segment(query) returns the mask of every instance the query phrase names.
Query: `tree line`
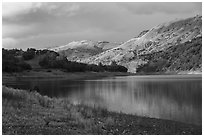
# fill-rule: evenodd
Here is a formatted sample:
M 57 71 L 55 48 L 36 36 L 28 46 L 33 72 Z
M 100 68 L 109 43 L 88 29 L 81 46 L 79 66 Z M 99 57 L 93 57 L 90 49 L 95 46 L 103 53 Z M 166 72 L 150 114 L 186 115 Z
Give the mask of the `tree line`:
M 21 56 L 22 56 L 23 51 L 22 50 L 14 49 L 10 50 L 4 49 L 2 49 L 2 71 L 5 72 L 20 72 L 26 70 L 30 70 L 32 69 L 30 65 L 24 62 L 24 61 Z
M 88 64 L 76 62 L 70 61 L 65 57 L 64 56 L 60 56 L 58 53 L 55 52 L 51 53 L 46 53 L 44 57 L 39 61 L 39 65 L 44 68 L 65 69 L 64 70 L 68 71 L 66 72 L 83 72 L 87 71 L 100 72 L 108 71 L 109 72 L 127 72 L 127 68 L 123 66 L 119 65 L 115 64 L 117 63 L 113 61 L 111 64 L 112 65 L 104 65 L 101 63 L 97 64 L 99 65 L 93 64 Z
M 113 72 L 127 72 L 127 68 L 123 66 L 119 65 L 117 65 L 114 61 L 109 65 L 104 65 L 101 63 L 97 64 L 99 65 L 93 64 L 88 64 L 70 61 L 65 57 L 60 55 L 56 52 L 45 49 L 43 50 L 37 50 L 33 48 L 29 48 L 25 51 L 24 51 L 20 49 L 13 49 L 9 50 L 3 48 L 2 51 L 2 60 L 3 72 L 21 72 L 25 70 L 31 70 L 32 68 L 26 61 L 34 59 L 36 56 L 40 56 L 39 63 L 39 64 L 42 68 L 49 69 L 62 69 L 68 72 L 85 72 L 85 71 L 102 72 L 106 71 Z

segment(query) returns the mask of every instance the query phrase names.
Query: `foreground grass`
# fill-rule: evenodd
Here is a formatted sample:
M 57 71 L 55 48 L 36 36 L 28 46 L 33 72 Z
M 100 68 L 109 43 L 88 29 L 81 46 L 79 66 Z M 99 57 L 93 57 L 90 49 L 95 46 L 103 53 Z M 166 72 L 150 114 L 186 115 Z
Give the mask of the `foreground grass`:
M 38 93 L 34 91 L 30 92 L 23 90 L 14 89 L 3 86 L 2 89 L 2 133 L 5 134 L 57 134 L 201 134 L 201 126 L 190 125 L 172 121 L 141 117 L 125 114 L 120 113 L 110 112 L 104 109 L 98 108 L 93 108 L 82 105 L 75 105 L 71 104 L 68 100 L 62 99 L 50 98 L 46 96 L 42 96 Z

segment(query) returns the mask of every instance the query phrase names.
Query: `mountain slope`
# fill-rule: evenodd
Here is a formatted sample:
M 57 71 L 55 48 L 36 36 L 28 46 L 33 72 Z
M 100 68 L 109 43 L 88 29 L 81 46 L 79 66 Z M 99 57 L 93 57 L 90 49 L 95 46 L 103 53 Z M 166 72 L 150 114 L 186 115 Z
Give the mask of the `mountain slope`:
M 137 72 L 151 73 L 154 72 L 167 72 L 186 71 L 202 71 L 202 37 L 196 37 L 198 38 L 194 38 L 192 41 L 181 44 L 176 45 L 169 48 L 166 51 L 153 53 L 154 54 L 148 54 L 140 56 L 140 58 L 142 58 L 148 60 L 148 63 L 138 67 Z
M 97 64 L 101 62 L 103 64 L 109 64 L 113 61 L 116 61 L 116 63 L 124 66 L 127 67 L 129 72 L 131 72 L 135 73 L 138 66 L 140 66 L 147 63 L 149 61 L 139 57 L 141 56 L 139 55 L 143 55 L 167 50 L 169 48 L 176 45 L 188 42 L 195 38 L 203 36 L 202 35 L 202 17 L 200 16 L 196 16 L 191 18 L 180 20 L 170 22 L 158 25 L 159 26 L 154 27 L 148 31 L 145 31 L 138 37 L 131 39 L 116 47 L 105 51 L 90 57 L 80 60 L 80 62 L 92 64 Z
M 53 48 L 49 49 L 59 53 L 61 55 L 66 56 L 68 60 L 73 61 L 81 61 L 81 59 L 87 58 L 98 54 L 102 52 L 113 48 L 121 44 L 119 43 L 113 43 L 105 41 L 95 41 L 87 40 L 84 40 L 80 41 L 75 41 L 71 42 L 66 45 L 60 46 Z

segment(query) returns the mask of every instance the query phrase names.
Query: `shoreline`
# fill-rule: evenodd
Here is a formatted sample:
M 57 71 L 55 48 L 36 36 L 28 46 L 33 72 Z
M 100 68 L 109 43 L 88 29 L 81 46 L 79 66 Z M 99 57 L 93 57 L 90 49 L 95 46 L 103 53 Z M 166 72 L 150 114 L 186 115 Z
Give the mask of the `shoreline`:
M 121 76 L 131 76 L 136 74 L 121 72 L 65 72 L 60 70 L 52 69 L 54 70 L 47 69 L 43 69 L 45 70 L 35 71 L 26 71 L 18 73 L 2 73 L 3 80 L 5 79 L 26 78 L 44 78 L 42 79 L 56 78 L 70 80 L 80 80 L 93 79 L 97 79 L 106 77 Z
M 98 108 L 94 108 L 83 105 L 77 105 L 71 104 L 68 100 L 64 99 L 50 98 L 46 96 L 43 96 L 38 93 L 34 91 L 30 92 L 25 90 L 15 89 L 2 86 L 2 129 L 3 127 L 2 133 L 5 134 L 76 134 L 80 135 L 85 134 L 103 134 L 107 135 L 112 134 L 129 134 L 152 134 L 150 135 L 157 134 L 155 135 L 162 134 L 202 134 L 202 125 L 197 125 L 189 124 L 168 120 L 144 117 L 128 114 L 107 111 L 106 109 Z
M 158 72 L 154 73 L 138 73 L 120 72 L 64 72 L 63 70 L 55 69 L 40 69 L 41 70 L 22 71 L 24 72 L 14 73 L 7 73 L 3 72 L 2 75 L 3 81 L 7 79 L 24 78 L 39 78 L 43 79 L 56 78 L 70 80 L 79 80 L 94 79 L 98 79 L 106 77 L 125 76 L 133 76 L 158 75 L 190 75 L 188 76 L 194 75 L 198 75 L 202 76 L 202 72 L 194 71 L 189 71 L 171 72 L 166 72 L 162 73 Z

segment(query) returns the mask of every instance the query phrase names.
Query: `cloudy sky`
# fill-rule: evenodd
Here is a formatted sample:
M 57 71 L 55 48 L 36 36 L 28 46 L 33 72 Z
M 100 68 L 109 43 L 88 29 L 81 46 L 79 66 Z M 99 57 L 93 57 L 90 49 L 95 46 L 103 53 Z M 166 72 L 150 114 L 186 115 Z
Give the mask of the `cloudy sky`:
M 202 3 L 135 3 L 122 3 L 2 3 L 2 46 L 5 48 L 19 48 L 26 49 L 30 47 L 38 48 L 53 47 L 66 44 L 72 41 L 83 40 L 96 40 L 94 41 L 103 40 L 117 42 L 126 41 L 136 36 L 143 30 L 149 29 L 154 26 L 171 20 L 190 17 L 197 14 L 202 15 Z

